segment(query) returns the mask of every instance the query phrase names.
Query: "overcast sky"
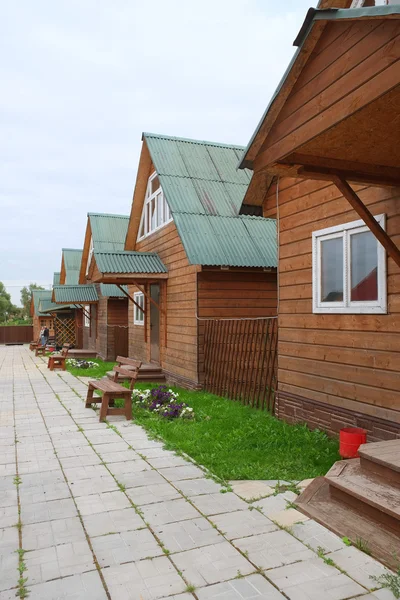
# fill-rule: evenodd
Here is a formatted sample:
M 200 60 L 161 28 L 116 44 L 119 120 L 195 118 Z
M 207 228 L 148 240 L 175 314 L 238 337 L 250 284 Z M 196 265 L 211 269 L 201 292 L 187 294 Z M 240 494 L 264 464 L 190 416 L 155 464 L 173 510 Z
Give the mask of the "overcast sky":
M 87 211 L 129 214 L 141 144 L 142 131 L 246 145 L 253 132 L 293 53 L 292 44 L 312 0 L 154 0 L 147 2 L 136 0 L 19 0 L 15 2 L 3 2 L 0 11 L 0 280 L 6 284 L 16 302 L 19 297 L 19 286 L 32 282 L 51 284 L 53 272 L 60 269 L 62 247 L 82 248 Z

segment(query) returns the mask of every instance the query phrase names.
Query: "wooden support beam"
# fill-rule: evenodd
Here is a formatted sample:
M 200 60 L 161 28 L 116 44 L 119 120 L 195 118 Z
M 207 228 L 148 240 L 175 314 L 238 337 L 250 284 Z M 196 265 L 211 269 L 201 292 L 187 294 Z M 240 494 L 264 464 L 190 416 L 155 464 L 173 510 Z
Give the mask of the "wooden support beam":
M 167 346 L 167 309 L 166 311 L 167 305 L 167 284 L 168 283 L 164 282 L 161 287 L 162 297 L 162 301 L 164 309 L 163 313 L 164 319 L 164 348 L 168 347 Z
M 357 194 L 351 187 L 348 182 L 340 177 L 333 177 L 332 180 L 335 185 L 357 213 L 384 248 L 388 254 L 396 263 L 400 268 L 400 250 L 386 232 L 380 225 L 368 209 L 362 202 Z
M 135 279 L 132 283 L 149 299 L 149 301 L 153 303 L 164 316 L 165 314 L 165 310 L 151 297 L 150 293 L 147 292 L 146 289 L 139 284 L 138 284 L 136 280 Z
M 143 314 L 145 314 L 145 309 L 140 306 L 122 287 L 120 284 L 116 284 L 116 285 L 121 291 L 136 307 L 140 309 Z
M 331 181 L 335 178 L 345 181 L 350 181 L 356 183 L 361 183 L 380 186 L 400 187 L 400 174 L 396 178 L 393 173 L 388 174 L 387 172 L 377 173 L 371 173 L 360 171 L 350 171 L 326 168 L 322 167 L 297 165 L 297 172 L 298 176 L 310 179 L 325 180 Z
M 79 310 L 79 308 L 90 322 L 91 320 L 91 316 L 89 311 L 88 313 L 84 307 L 84 305 L 80 305 L 74 304 L 75 308 Z

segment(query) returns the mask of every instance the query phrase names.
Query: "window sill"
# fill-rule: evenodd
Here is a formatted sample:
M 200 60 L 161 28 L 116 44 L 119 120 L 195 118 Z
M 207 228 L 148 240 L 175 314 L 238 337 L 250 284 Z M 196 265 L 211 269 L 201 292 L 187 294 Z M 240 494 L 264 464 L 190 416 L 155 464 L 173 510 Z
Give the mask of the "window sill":
M 313 314 L 388 314 L 386 308 L 378 307 L 350 307 L 346 308 L 342 307 L 338 308 L 331 307 L 327 308 L 323 307 L 313 307 Z

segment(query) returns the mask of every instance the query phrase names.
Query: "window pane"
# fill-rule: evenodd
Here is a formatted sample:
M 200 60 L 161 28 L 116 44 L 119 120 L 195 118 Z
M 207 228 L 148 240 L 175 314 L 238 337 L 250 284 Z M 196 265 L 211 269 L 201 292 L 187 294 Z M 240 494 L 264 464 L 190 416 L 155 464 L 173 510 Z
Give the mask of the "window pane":
M 156 214 L 155 203 L 155 199 L 154 197 L 151 201 L 150 205 L 151 215 L 151 222 L 150 231 L 153 231 L 156 227 Z
M 157 215 L 157 227 L 162 225 L 163 221 L 162 220 L 162 194 L 160 193 L 156 195 Z
M 351 235 L 351 301 L 373 301 L 378 299 L 377 262 L 377 241 L 374 235 L 369 231 L 363 232 Z
M 151 192 L 152 194 L 156 192 L 159 189 L 160 185 L 158 177 L 156 176 L 151 182 Z
M 343 302 L 343 237 L 321 241 L 321 302 Z

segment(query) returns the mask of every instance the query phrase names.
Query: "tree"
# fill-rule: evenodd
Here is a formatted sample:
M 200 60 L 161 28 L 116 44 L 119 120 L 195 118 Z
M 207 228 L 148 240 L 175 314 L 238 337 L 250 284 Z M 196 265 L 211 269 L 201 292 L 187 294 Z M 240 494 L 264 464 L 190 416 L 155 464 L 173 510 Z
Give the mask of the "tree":
M 9 293 L 7 293 L 4 283 L 0 282 L 0 322 L 3 323 L 7 322 L 8 320 L 18 314 L 19 309 L 11 302 L 11 297 Z
M 28 319 L 30 316 L 30 308 L 32 297 L 32 291 L 37 289 L 38 290 L 43 290 L 46 289 L 40 286 L 35 283 L 30 283 L 29 286 L 24 286 L 21 290 L 21 294 L 22 314 L 23 318 Z

